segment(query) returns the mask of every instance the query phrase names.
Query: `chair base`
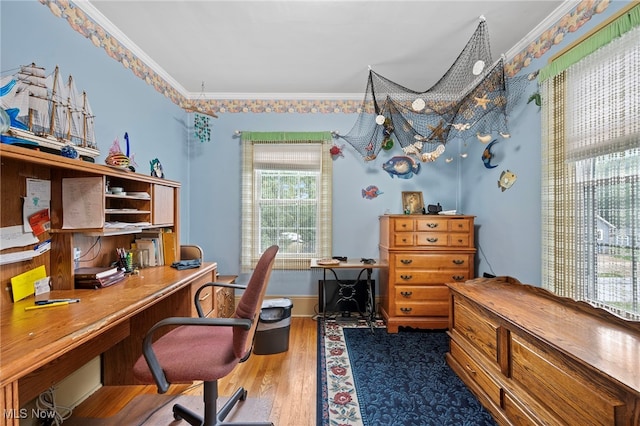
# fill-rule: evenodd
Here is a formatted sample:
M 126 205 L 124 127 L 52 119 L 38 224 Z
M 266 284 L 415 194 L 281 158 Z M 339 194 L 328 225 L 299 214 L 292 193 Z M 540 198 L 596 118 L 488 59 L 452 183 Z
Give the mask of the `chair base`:
M 243 387 L 239 388 L 218 412 L 217 409 L 217 400 L 218 396 L 217 381 L 203 383 L 204 393 L 203 391 L 204 407 L 204 418 L 183 406 L 176 404 L 173 407 L 174 420 L 184 420 L 192 426 L 221 426 L 225 425 L 248 426 L 275 426 L 270 422 L 225 422 L 224 420 L 236 404 L 240 401 L 246 400 L 247 392 Z

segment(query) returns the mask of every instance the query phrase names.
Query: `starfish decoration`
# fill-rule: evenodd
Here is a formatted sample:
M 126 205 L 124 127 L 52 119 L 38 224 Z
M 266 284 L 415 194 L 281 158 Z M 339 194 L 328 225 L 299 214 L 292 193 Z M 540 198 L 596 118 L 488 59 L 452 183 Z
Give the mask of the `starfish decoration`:
M 444 132 L 445 134 L 446 129 L 443 127 L 445 123 L 442 119 L 439 124 L 435 127 L 434 127 L 430 125 L 427 126 L 431 132 L 431 137 L 428 139 L 433 140 L 439 140 L 445 142 Z
M 487 105 L 490 101 L 491 103 L 490 99 L 488 99 L 486 94 L 484 94 L 483 97 L 479 98 L 478 97 L 474 97 L 476 104 L 476 106 L 479 106 L 483 108 L 483 110 L 486 110 L 487 109 Z

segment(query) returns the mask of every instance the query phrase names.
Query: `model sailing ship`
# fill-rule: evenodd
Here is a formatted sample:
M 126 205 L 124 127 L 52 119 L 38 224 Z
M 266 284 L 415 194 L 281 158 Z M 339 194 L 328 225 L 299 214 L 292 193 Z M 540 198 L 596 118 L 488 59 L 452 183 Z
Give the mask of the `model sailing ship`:
M 95 140 L 94 127 L 94 117 L 85 92 L 78 91 L 71 76 L 63 82 L 57 65 L 53 73 L 47 75 L 44 68 L 33 65 L 21 66 L 17 73 L 0 79 L 0 116 L 1 143 L 13 144 L 31 147 L 38 147 L 48 151 L 62 151 L 71 145 L 82 159 L 91 161 L 100 154 Z

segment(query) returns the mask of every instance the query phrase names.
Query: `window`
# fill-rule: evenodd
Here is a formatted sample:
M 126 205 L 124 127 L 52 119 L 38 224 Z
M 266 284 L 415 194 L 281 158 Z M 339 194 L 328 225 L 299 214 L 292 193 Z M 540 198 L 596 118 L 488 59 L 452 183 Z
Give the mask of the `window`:
M 640 7 L 636 6 L 568 52 L 569 59 L 561 57 L 547 68 L 557 68 L 548 76 L 540 76 L 543 104 L 543 184 L 542 205 L 543 227 L 543 286 L 560 295 L 586 301 L 627 319 L 640 320 L 640 32 Z
M 264 250 L 275 243 L 280 247 L 274 267 L 278 269 L 308 269 L 310 259 L 331 256 L 331 235 L 332 163 L 329 151 L 332 135 L 328 132 L 315 133 L 243 132 L 242 137 L 243 160 L 242 227 L 242 268 L 244 272 L 252 269 Z

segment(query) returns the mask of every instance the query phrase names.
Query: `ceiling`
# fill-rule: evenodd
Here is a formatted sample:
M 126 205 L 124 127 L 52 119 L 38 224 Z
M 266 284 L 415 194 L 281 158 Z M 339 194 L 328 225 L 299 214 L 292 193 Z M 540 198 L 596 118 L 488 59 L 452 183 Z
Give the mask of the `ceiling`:
M 89 15 L 186 96 L 205 95 L 210 98 L 261 98 L 314 97 L 361 98 L 366 88 L 369 67 L 393 81 L 416 91 L 424 91 L 436 83 L 458 56 L 477 27 L 480 16 L 485 16 L 491 40 L 491 49 L 494 60 L 504 53 L 508 59 L 521 50 L 559 17 L 553 18 L 576 2 L 545 0 L 476 1 L 330 0 L 193 1 L 179 0 L 131 0 L 127 1 L 93 0 L 82 7 Z

